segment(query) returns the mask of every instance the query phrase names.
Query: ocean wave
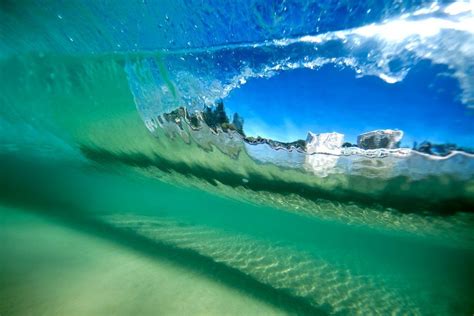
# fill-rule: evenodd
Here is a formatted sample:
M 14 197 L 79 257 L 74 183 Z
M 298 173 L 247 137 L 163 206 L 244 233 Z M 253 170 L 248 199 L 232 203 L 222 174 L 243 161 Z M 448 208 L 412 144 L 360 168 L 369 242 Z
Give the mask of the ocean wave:
M 0 150 L 7 153 L 22 147 L 22 154 L 44 153 L 43 158 L 52 156 L 63 159 L 76 159 L 82 163 L 98 163 L 114 166 L 118 163 L 129 167 L 150 178 L 167 179 L 171 182 L 200 187 L 216 193 L 216 187 L 234 192 L 229 196 L 331 219 L 337 218 L 370 226 L 372 222 L 361 218 L 355 213 L 337 212 L 333 215 L 322 212 L 311 213 L 315 201 L 323 200 L 379 209 L 381 214 L 393 209 L 404 214 L 423 213 L 448 215 L 473 211 L 473 185 L 474 159 L 470 153 L 454 151 L 443 157 L 425 154 L 411 149 L 381 149 L 341 148 L 338 154 L 289 150 L 281 142 L 278 150 L 268 143 L 251 143 L 234 131 L 226 132 L 205 126 L 196 130 L 186 120 L 157 123 L 157 119 L 183 106 L 189 113 L 210 106 L 253 78 L 270 77 L 282 71 L 298 68 L 317 69 L 327 63 L 353 68 L 356 75 L 373 75 L 385 78 L 388 82 L 402 80 L 408 71 L 421 59 L 430 59 L 454 69 L 451 74 L 463 82 L 463 100 L 469 100 L 471 71 L 469 62 L 473 32 L 467 27 L 472 21 L 472 13 L 461 1 L 447 5 L 433 6 L 382 22 L 338 31 L 246 44 L 237 44 L 161 51 L 74 55 L 26 53 L 1 60 L 0 115 L 2 136 Z M 384 36 L 392 27 L 402 27 L 406 32 L 398 38 Z M 452 41 L 458 43 L 448 49 L 438 46 Z M 436 27 L 427 31 L 420 26 Z
M 205 125 L 196 130 L 184 119 L 179 122 L 164 120 L 161 126 L 146 120 L 144 125 L 134 105 L 145 97 L 129 91 L 129 64 L 123 57 L 107 56 L 84 59 L 26 56 L 10 60 L 9 64 L 19 75 L 3 80 L 1 116 L 12 124 L 2 125 L 5 144 L 13 145 L 30 154 L 44 151 L 42 143 L 47 142 L 49 146 L 44 152 L 57 157 L 63 151 L 66 158 L 103 163 L 114 166 L 117 162 L 134 168 L 139 167 L 146 176 L 162 178 L 164 172 L 172 172 L 176 181 L 185 184 L 178 175 L 191 178 L 202 178 L 202 183 L 221 183 L 235 190 L 237 199 L 242 195 L 238 187 L 249 188 L 253 191 L 264 191 L 270 194 L 296 195 L 311 200 L 322 198 L 330 200 L 382 205 L 406 212 L 428 211 L 434 213 L 450 214 L 460 211 L 472 211 L 472 174 L 474 161 L 470 154 L 453 152 L 444 158 L 419 153 L 409 149 L 389 149 L 367 150 L 345 147 L 337 157 L 321 153 L 308 154 L 294 150 L 277 150 L 264 143 L 255 145 L 245 142 L 237 132 L 217 132 Z M 162 171 L 158 175 L 153 172 L 157 169 Z M 408 197 L 413 203 L 404 203 Z M 286 209 L 292 204 L 283 203 Z M 30 70 L 36 75 L 29 77 Z M 73 150 L 62 150 L 68 146 Z
M 470 62 L 474 57 L 474 13 L 471 2 L 460 1 L 446 5 L 434 3 L 427 7 L 379 22 L 354 28 L 292 38 L 277 39 L 254 43 L 234 44 L 169 51 L 157 57 L 149 57 L 139 61 L 131 60 L 126 68 L 138 108 L 145 117 L 152 117 L 175 109 L 184 105 L 190 109 L 198 109 L 204 104 L 211 106 L 219 99 L 223 99 L 233 90 L 243 85 L 251 78 L 267 78 L 284 71 L 302 68 L 318 69 L 324 65 L 331 64 L 354 69 L 356 76 L 376 76 L 388 83 L 395 83 L 403 80 L 412 67 L 423 60 L 429 60 L 433 63 L 446 65 L 450 71 L 450 75 L 458 80 L 462 89 L 461 101 L 470 109 L 474 98 L 474 74 Z
M 323 70 L 324 65 L 346 70 L 354 78 L 369 76 L 385 86 L 414 82 L 407 79 L 423 63 L 434 65 L 460 86 L 446 94 L 460 99 L 455 103 L 468 114 L 474 107 L 474 1 L 427 0 L 341 1 L 288 0 L 277 3 L 263 0 L 218 1 L 167 0 L 129 4 L 118 0 L 113 11 L 103 2 L 66 1 L 59 4 L 32 1 L 26 3 L 7 0 L 0 3 L 0 209 L 7 214 L 6 255 L 15 271 L 30 270 L 28 265 L 16 267 L 18 257 L 25 262 L 43 261 L 44 253 L 21 237 L 23 230 L 32 228 L 29 217 L 18 221 L 28 223 L 18 234 L 14 213 L 28 211 L 94 238 L 99 237 L 112 245 L 134 250 L 133 258 L 166 260 L 168 264 L 194 272 L 292 313 L 325 314 L 416 313 L 449 314 L 470 309 L 474 239 L 474 150 L 437 140 L 431 117 L 401 118 L 425 124 L 429 140 L 409 148 L 400 145 L 404 132 L 385 125 L 369 132 L 361 130 L 356 143 L 345 142 L 343 132 L 309 133 L 306 139 L 287 141 L 246 134 L 242 112 L 228 118 L 223 108 L 231 93 L 253 80 L 265 79 L 296 69 Z M 7 291 L 7 310 L 24 291 Z M 87 274 L 83 261 L 66 259 Z M 48 244 L 45 249 L 55 252 L 62 249 Z M 344 92 L 346 87 L 335 79 L 337 88 Z M 56 263 L 62 267 L 65 257 L 59 256 Z M 15 246 L 16 238 L 29 249 Z M 26 277 L 19 284 L 32 285 Z M 110 259 L 100 266 L 107 270 Z M 460 128 L 453 133 L 473 130 Z

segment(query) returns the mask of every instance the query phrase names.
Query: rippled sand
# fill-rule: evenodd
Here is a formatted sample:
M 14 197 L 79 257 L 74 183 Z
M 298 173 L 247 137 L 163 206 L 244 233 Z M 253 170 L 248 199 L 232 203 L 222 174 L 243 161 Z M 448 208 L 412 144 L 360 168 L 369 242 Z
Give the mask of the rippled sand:
M 168 219 L 131 215 L 115 215 L 106 217 L 106 221 L 121 228 L 134 231 L 153 240 L 159 240 L 186 249 L 192 249 L 219 262 L 239 270 L 266 284 L 297 297 L 303 298 L 313 306 L 328 314 L 366 315 L 373 314 L 390 315 L 407 314 L 414 315 L 437 314 L 450 314 L 460 309 L 462 304 L 467 304 L 465 295 L 457 295 L 456 290 L 463 290 L 463 281 L 457 279 L 463 268 L 463 263 L 459 264 L 460 271 L 446 271 L 446 277 L 432 274 L 457 263 L 449 262 L 450 258 L 446 258 L 446 262 L 432 263 L 432 267 L 424 267 L 419 264 L 430 264 L 428 258 L 433 250 L 417 243 L 407 244 L 409 248 L 408 252 L 419 252 L 421 258 L 414 256 L 411 268 L 409 259 L 387 264 L 380 257 L 383 253 L 377 254 L 377 249 L 370 244 L 366 246 L 373 257 L 364 258 L 366 250 L 357 249 L 352 254 L 349 246 L 346 251 L 339 249 L 330 250 L 322 249 L 315 253 L 302 250 L 284 243 L 267 242 L 269 240 L 253 238 L 244 234 L 233 234 L 204 226 L 175 222 Z M 401 246 L 404 242 L 396 241 L 392 244 L 387 242 L 387 249 Z M 439 248 L 446 256 L 450 256 L 450 250 Z M 444 287 L 439 282 L 454 282 Z M 443 301 L 437 301 L 437 297 L 444 297 Z M 470 273 L 463 276 L 470 279 Z M 400 256 L 404 256 L 401 249 Z M 380 262 L 371 262 L 375 259 Z M 342 230 L 341 234 L 347 233 Z M 313 246 L 318 249 L 318 245 Z
M 174 315 L 192 314 L 197 315 L 276 315 L 285 313 L 276 307 L 251 297 L 239 290 L 229 287 L 198 272 L 189 270 L 126 248 L 116 243 L 93 236 L 87 233 L 63 227 L 56 223 L 10 209 L 0 209 L 0 220 L 2 227 L 0 234 L 1 271 L 0 278 L 0 315 L 155 315 L 159 314 Z

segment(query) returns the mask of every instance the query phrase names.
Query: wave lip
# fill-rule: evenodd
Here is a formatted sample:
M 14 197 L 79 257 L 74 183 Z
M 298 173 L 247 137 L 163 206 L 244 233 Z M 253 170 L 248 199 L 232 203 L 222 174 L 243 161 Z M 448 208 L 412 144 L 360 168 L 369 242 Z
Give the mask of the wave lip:
M 467 108 L 472 108 L 474 100 L 474 74 L 472 64 L 474 57 L 474 11 L 468 10 L 465 2 L 458 1 L 447 5 L 438 4 L 425 6 L 413 12 L 389 17 L 385 20 L 352 28 L 313 34 L 307 33 L 303 36 L 272 39 L 259 42 L 234 43 L 166 51 L 158 59 L 151 56 L 142 60 L 130 60 L 126 67 L 137 107 L 146 118 L 169 112 L 180 106 L 185 106 L 190 110 L 199 110 L 203 103 L 211 107 L 218 101 L 253 78 L 268 78 L 284 71 L 302 68 L 317 69 L 328 64 L 354 69 L 357 76 L 376 76 L 388 83 L 396 83 L 402 81 L 413 67 L 421 61 L 428 60 L 435 64 L 446 65 L 451 75 L 458 80 L 462 91 L 460 98 Z

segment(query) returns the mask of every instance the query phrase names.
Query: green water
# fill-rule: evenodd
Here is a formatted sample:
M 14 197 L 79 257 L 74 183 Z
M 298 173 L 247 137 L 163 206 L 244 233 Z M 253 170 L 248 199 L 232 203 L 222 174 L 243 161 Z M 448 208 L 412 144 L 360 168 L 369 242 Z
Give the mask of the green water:
M 154 136 L 146 129 L 135 106 L 124 69 L 125 62 L 141 59 L 140 55 L 60 56 L 31 54 L 0 60 L 0 207 L 0 315 L 200 314 L 207 315 L 321 314 L 468 315 L 474 313 L 474 237 L 472 213 L 464 212 L 469 203 L 445 203 L 454 197 L 469 201 L 474 193 L 472 181 L 454 182 L 448 178 L 410 184 L 402 193 L 392 189 L 404 179 L 394 182 L 337 176 L 320 179 L 295 171 L 256 163 L 241 152 L 237 158 L 212 145 L 205 150 L 178 137 L 172 139 L 157 132 Z M 402 211 L 392 208 L 404 203 L 384 198 L 388 191 L 408 204 L 433 197 L 426 210 L 408 206 Z M 305 187 L 312 194 L 302 194 L 293 188 Z M 428 208 L 447 208 L 442 215 Z M 247 186 L 242 178 L 251 180 Z

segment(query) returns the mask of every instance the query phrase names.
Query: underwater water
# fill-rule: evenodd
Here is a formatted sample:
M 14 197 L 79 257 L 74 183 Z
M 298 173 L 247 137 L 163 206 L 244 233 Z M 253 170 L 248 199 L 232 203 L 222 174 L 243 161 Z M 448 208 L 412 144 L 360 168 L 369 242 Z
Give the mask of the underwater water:
M 144 1 L 140 3 L 95 1 L 6 1 L 0 2 L 0 315 L 391 315 L 472 315 L 474 308 L 474 3 L 470 1 L 257 1 Z

